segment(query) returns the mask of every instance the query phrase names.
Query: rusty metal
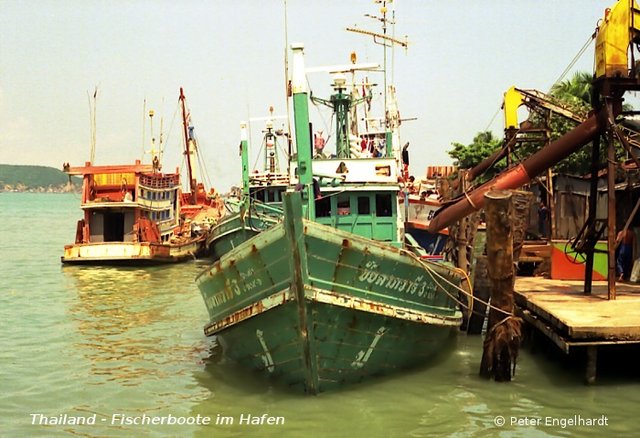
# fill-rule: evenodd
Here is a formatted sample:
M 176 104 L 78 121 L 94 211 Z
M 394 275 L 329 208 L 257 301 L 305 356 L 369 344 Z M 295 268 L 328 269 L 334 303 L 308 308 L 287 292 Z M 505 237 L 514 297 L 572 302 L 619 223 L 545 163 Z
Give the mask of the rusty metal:
M 570 108 L 558 99 L 537 90 L 529 90 L 514 88 L 515 91 L 520 94 L 522 100 L 520 105 L 524 105 L 532 111 L 539 111 L 539 109 L 544 109 L 559 115 L 567 119 L 581 124 L 587 117 L 585 114 Z M 509 157 L 509 151 L 519 142 L 529 141 L 530 140 L 517 137 L 520 132 L 527 132 L 540 131 L 537 129 L 524 128 L 522 124 L 520 130 L 516 131 L 510 138 L 506 139 L 506 144 L 500 149 L 496 151 L 469 171 L 467 175 L 467 180 L 472 181 L 493 165 L 506 156 Z M 522 123 L 530 124 L 530 122 L 526 121 Z
M 515 146 L 516 140 L 516 135 L 514 135 L 508 143 L 503 147 L 495 152 L 468 171 L 466 178 L 467 181 L 472 181 L 496 163 L 506 156 L 511 147 Z
M 205 326 L 204 330 L 205 336 L 210 336 L 220 331 L 266 311 L 279 305 L 284 304 L 288 301 L 293 299 L 287 289 L 276 293 L 266 298 L 241 309 L 226 317 L 221 320 L 212 323 Z
M 615 170 L 616 166 L 614 137 L 613 128 L 608 132 L 607 141 L 607 166 L 608 206 L 607 240 L 608 244 L 608 300 L 616 300 L 616 268 L 615 251 L 616 229 L 616 217 Z
M 579 149 L 602 132 L 606 126 L 606 115 L 603 110 L 591 116 L 584 122 L 555 141 L 551 143 L 518 165 L 502 173 L 492 180 L 482 185 L 469 193 L 465 193 L 457 202 L 440 210 L 429 225 L 429 232 L 435 233 L 456 222 L 472 212 L 480 209 L 484 204 L 484 196 L 491 188 L 500 189 L 515 189 L 527 183 L 533 178 Z
M 302 199 L 299 192 L 285 194 L 283 202 L 284 212 L 284 222 L 285 234 L 290 253 L 289 267 L 291 274 L 290 290 L 295 299 L 298 310 L 298 319 L 305 369 L 305 383 L 307 390 L 311 393 L 317 393 L 319 389 L 316 355 L 316 349 L 310 340 L 313 336 L 313 326 L 310 320 L 305 291 L 305 284 L 308 279 L 308 266 L 305 245 L 302 216 Z
M 311 286 L 306 286 L 305 289 L 313 293 L 309 298 L 315 302 L 323 303 L 381 315 L 397 319 L 401 319 L 413 322 L 418 322 L 440 326 L 459 327 L 461 320 L 461 316 L 449 316 L 436 314 L 374 301 L 349 295 L 326 290 Z
M 591 225 L 595 228 L 595 221 L 597 210 L 597 197 L 598 171 L 600 160 L 600 135 L 597 135 L 593 141 L 592 147 L 591 164 L 591 179 L 590 184 L 589 207 L 587 222 L 584 227 Z M 584 289 L 584 294 L 587 295 L 591 294 L 592 286 L 594 259 L 594 249 L 595 243 L 592 243 L 592 249 L 586 252 L 585 278 Z M 594 235 L 594 233 L 589 234 Z

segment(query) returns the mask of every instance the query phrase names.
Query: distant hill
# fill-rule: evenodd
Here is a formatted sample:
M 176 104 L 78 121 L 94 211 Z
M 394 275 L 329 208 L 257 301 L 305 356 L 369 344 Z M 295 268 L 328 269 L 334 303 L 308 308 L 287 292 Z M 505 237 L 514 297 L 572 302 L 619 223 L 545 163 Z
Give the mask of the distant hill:
M 55 168 L 44 166 L 22 165 L 14 165 L 0 164 L 0 191 L 28 191 L 51 192 L 61 192 L 78 190 L 82 183 L 81 178 L 75 177 L 71 177 L 71 186 L 69 186 L 69 176 L 60 170 Z

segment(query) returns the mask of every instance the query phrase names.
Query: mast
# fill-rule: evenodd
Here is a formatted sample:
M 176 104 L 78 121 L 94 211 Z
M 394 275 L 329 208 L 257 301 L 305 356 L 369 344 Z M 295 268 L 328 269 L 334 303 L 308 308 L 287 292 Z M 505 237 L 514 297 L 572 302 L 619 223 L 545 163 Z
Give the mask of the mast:
M 287 119 L 287 138 L 287 153 L 290 158 L 292 155 L 292 146 L 291 129 L 290 98 L 292 97 L 291 84 L 289 76 L 289 62 L 288 53 L 289 49 L 288 36 L 288 28 L 287 5 L 287 0 L 284 0 L 284 36 L 285 40 L 284 61 L 284 73 L 285 87 Z
M 279 162 L 277 152 L 277 141 L 276 134 L 274 130 L 273 119 L 273 113 L 274 109 L 272 105 L 269 109 L 270 115 L 266 122 L 263 139 L 264 153 L 264 172 L 273 174 L 277 172 L 280 173 Z
M 315 220 L 315 209 L 312 167 L 311 144 L 309 125 L 308 100 L 308 93 L 306 85 L 303 48 L 302 44 L 292 45 L 293 59 L 292 83 L 294 118 L 295 133 L 297 154 L 297 170 L 299 182 L 303 195 L 303 203 L 306 207 L 306 217 L 311 220 Z
M 241 135 L 240 152 L 242 167 L 242 191 L 243 195 L 242 199 L 243 207 L 246 211 L 248 209 L 250 201 L 250 187 L 249 168 L 248 145 L 247 125 L 246 122 L 241 122 Z
M 196 182 L 193 176 L 193 169 L 191 159 L 191 150 L 190 139 L 188 131 L 188 124 L 186 108 L 185 103 L 185 97 L 183 92 L 183 88 L 181 86 L 180 91 L 180 95 L 179 99 L 181 103 L 185 144 L 185 150 L 184 154 L 186 155 L 187 167 L 189 183 L 189 187 L 191 195 L 191 203 L 196 204 Z
M 340 72 L 335 74 L 333 87 L 336 93 L 331 95 L 329 100 L 311 96 L 313 102 L 322 104 L 334 110 L 336 121 L 336 152 L 337 158 L 350 158 L 350 153 L 349 142 L 350 138 L 349 116 L 352 106 L 352 96 L 346 92 L 346 77 Z M 356 104 L 361 102 L 357 100 Z
M 98 86 L 96 86 L 93 94 L 93 98 L 89 97 L 90 116 L 91 132 L 90 162 L 93 164 L 95 163 L 96 135 L 97 126 L 96 123 L 96 110 L 97 104 Z

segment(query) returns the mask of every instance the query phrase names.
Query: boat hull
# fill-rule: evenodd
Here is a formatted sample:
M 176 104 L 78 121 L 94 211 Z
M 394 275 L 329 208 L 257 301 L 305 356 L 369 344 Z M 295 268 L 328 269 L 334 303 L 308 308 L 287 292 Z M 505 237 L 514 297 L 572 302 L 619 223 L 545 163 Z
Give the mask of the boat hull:
M 409 252 L 313 222 L 304 221 L 294 212 L 299 210 L 291 206 L 285 216 L 285 222 L 255 236 L 226 254 L 198 278 L 197 282 L 209 312 L 210 322 L 205 328 L 206 335 L 219 335 L 230 359 L 311 393 L 328 390 L 373 376 L 423 363 L 438 352 L 461 321 L 461 315 L 452 299 L 464 277 L 453 268 L 421 261 Z
M 312 358 L 307 352 L 304 331 L 297 317 L 298 306 L 294 299 L 220 332 L 219 337 L 226 356 L 245 368 L 252 369 L 295 389 L 312 393 L 335 390 L 349 384 L 362 382 L 373 376 L 383 376 L 400 370 L 425 364 L 435 357 L 455 332 L 456 327 L 432 325 L 316 301 L 311 296 L 305 303 L 307 315 L 313 315 L 310 324 L 314 329 L 309 333 L 308 343 L 314 345 Z M 312 361 L 314 372 L 310 372 Z
M 410 234 L 425 251 L 430 255 L 434 256 L 441 255 L 447 242 L 449 237 L 448 234 L 442 233 L 431 233 L 426 229 L 426 225 L 410 222 L 406 222 L 405 227 L 406 233 Z
M 227 216 L 220 222 L 216 226 L 211 229 L 206 244 L 208 254 L 215 260 L 217 260 L 227 253 L 251 238 L 263 230 L 278 222 L 274 219 L 263 216 L 259 218 L 253 217 L 244 217 L 241 213 L 237 212 Z
M 164 244 L 145 242 L 107 242 L 67 245 L 64 250 L 64 254 L 61 258 L 62 263 L 71 264 L 122 265 L 150 265 L 182 262 L 197 257 L 204 249 L 204 236 L 184 243 L 172 244 Z

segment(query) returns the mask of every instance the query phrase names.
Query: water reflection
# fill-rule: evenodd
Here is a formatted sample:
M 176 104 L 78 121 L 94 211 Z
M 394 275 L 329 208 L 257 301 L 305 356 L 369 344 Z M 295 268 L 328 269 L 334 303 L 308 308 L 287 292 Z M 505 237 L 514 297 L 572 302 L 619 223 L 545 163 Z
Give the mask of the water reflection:
M 200 362 L 207 353 L 201 337 L 190 342 L 180 342 L 185 331 L 196 330 L 197 326 L 188 326 L 196 321 L 181 310 L 186 302 L 198 299 L 193 280 L 199 269 L 195 264 L 184 264 L 179 266 L 170 266 L 141 268 L 66 266 L 62 268 L 67 285 L 67 290 L 77 293 L 68 310 L 79 336 L 74 346 L 79 349 L 90 362 L 94 384 L 103 384 L 109 381 L 118 381 L 124 385 L 137 385 L 144 379 L 154 378 L 163 379 L 182 371 L 171 366 L 184 360 Z

